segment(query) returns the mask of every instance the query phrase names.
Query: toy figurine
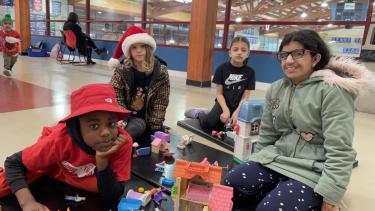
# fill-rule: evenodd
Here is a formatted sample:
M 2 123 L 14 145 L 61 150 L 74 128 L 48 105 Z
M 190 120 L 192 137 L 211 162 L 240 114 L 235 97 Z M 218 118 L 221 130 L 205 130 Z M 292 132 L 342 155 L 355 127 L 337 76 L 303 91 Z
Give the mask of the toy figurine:
M 224 131 L 219 131 L 213 130 L 211 134 L 211 135 L 220 139 L 224 139 L 224 138 L 226 134 Z
M 132 146 L 134 148 L 133 151 L 133 158 L 136 158 L 137 156 L 137 149 L 136 148 L 140 145 L 136 142 L 134 142 Z
M 194 135 L 183 135 L 181 140 L 179 144 L 178 143 L 177 148 L 182 150 L 185 149 L 186 146 L 190 144 L 191 144 L 191 143 L 193 140 Z
M 78 202 L 85 201 L 86 199 L 86 197 L 82 197 L 78 196 L 78 194 L 75 196 L 71 196 L 67 195 L 65 196 L 65 200 L 70 201 Z

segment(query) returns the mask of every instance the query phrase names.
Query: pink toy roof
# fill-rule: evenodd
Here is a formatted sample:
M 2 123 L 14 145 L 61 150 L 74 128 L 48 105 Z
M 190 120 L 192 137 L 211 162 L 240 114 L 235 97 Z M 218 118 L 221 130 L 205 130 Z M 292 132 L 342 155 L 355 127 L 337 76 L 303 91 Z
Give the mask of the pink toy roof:
M 159 146 L 162 141 L 161 139 L 157 138 L 156 138 L 152 141 L 151 145 L 155 146 Z
M 177 160 L 176 162 L 176 166 L 174 172 L 174 177 L 179 177 L 187 179 L 190 179 L 197 175 L 199 175 L 205 182 L 210 183 L 215 183 L 219 184 L 221 180 L 222 170 L 222 168 L 218 166 L 211 165 L 206 163 L 202 163 L 192 162 L 184 160 Z
M 231 211 L 233 206 L 232 198 L 233 196 L 233 188 L 231 187 L 226 186 L 218 184 L 214 184 L 212 188 L 208 205 L 212 210 L 219 211 Z

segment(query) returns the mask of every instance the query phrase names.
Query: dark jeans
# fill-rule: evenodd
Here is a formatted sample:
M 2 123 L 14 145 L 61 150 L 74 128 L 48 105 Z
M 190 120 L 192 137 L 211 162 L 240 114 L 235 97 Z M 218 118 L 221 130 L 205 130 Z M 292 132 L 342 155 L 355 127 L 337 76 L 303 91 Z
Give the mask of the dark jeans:
M 207 114 L 203 112 L 199 113 L 198 116 L 199 121 L 202 128 L 208 130 L 216 130 L 223 131 L 224 129 L 224 123 L 221 122 L 220 117 L 223 111 L 219 103 L 217 102 L 216 101 L 210 112 Z M 230 114 L 231 116 L 234 111 L 230 110 Z
M 248 207 L 253 207 L 257 211 L 282 210 L 288 211 L 297 210 L 304 211 L 321 210 L 321 205 L 324 199 L 320 195 L 314 192 L 312 188 L 300 182 L 284 176 L 260 164 L 250 161 L 250 162 L 237 166 L 231 170 L 229 172 L 225 177 L 224 183 L 228 186 L 232 186 L 234 189 L 234 196 L 233 200 L 236 205 L 240 204 L 244 204 Z

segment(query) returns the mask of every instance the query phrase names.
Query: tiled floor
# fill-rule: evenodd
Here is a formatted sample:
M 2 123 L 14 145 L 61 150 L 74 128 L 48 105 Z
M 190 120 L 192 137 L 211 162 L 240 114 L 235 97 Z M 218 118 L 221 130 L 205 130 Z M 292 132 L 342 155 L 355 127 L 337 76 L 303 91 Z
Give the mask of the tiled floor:
M 69 93 L 82 85 L 90 83 L 108 83 L 112 74 L 104 65 L 84 66 L 61 65 L 50 58 L 40 58 L 20 57 L 16 65 L 11 79 L 0 76 L 0 132 L 1 136 L 0 155 L 0 165 L 2 166 L 6 156 L 11 154 L 36 141 L 44 125 L 52 125 L 69 113 L 69 105 L 67 99 Z M 354 170 L 350 185 L 344 199 L 346 206 L 345 210 L 355 211 L 360 210 L 372 210 L 375 199 L 375 180 L 370 178 L 375 178 L 375 140 L 375 115 L 357 112 L 355 121 L 356 127 L 354 145 L 358 152 L 359 167 Z M 172 71 L 171 76 L 171 89 L 170 104 L 167 111 L 166 124 L 178 133 L 183 134 L 190 133 L 176 126 L 176 122 L 183 118 L 184 109 L 191 106 L 204 107 L 210 107 L 213 103 L 215 92 L 214 88 L 199 88 L 186 86 L 183 74 L 176 74 Z M 253 99 L 260 99 L 264 98 L 265 91 L 257 90 L 252 93 Z M 227 151 L 197 136 L 198 141 L 221 150 Z M 0 65 L 2 68 L 2 55 L 0 55 Z

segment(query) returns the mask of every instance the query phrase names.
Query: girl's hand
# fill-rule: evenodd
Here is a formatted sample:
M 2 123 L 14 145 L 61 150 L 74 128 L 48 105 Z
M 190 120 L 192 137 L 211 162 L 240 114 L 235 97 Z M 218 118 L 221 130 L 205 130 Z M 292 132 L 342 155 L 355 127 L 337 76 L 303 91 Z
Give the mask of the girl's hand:
M 235 111 L 232 115 L 232 125 L 235 126 L 237 125 L 238 118 L 239 112 Z
M 222 123 L 226 124 L 230 118 L 230 112 L 229 111 L 225 111 L 220 115 L 220 119 Z
M 339 211 L 339 206 L 332 204 L 331 204 L 327 202 L 323 202 L 322 205 L 321 210 L 324 211 Z
M 32 200 L 34 201 L 30 201 L 26 203 L 22 206 L 22 210 L 25 211 L 49 211 L 49 210 L 46 206 L 42 204 L 37 202 L 38 201 Z
M 106 152 L 96 151 L 96 156 L 102 158 L 106 158 L 110 155 L 118 151 L 123 144 L 127 141 L 127 138 L 125 137 L 121 134 L 119 134 L 119 135 L 115 141 L 113 143 L 111 148 L 107 151 Z

